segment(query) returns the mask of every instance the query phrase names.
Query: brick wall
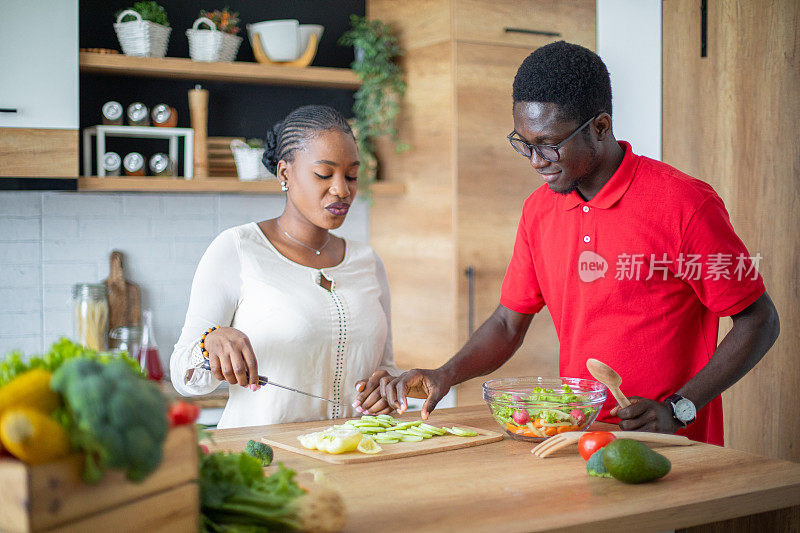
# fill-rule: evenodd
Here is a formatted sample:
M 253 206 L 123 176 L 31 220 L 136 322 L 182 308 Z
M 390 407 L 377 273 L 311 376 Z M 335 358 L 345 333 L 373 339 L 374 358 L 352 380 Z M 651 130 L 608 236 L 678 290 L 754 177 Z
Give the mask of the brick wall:
M 108 276 L 108 256 L 115 248 L 123 251 L 126 278 L 138 285 L 142 293 L 142 308 L 153 309 L 155 334 L 165 366 L 184 321 L 192 279 L 198 260 L 212 239 L 224 229 L 248 222 L 275 217 L 282 212 L 284 199 L 277 195 L 100 193 L 42 192 L 0 192 L 0 356 L 14 349 L 22 349 L 26 354 L 39 353 L 60 336 L 73 334 L 70 303 L 72 284 L 84 282 L 99 282 Z M 350 212 L 344 225 L 336 234 L 363 242 L 368 242 L 368 204 L 359 201 Z

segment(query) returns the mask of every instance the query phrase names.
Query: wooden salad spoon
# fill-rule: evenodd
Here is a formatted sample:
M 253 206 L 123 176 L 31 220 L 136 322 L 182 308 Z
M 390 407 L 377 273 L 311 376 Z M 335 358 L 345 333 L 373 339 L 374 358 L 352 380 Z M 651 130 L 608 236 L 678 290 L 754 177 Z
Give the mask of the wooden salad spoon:
M 620 375 L 610 367 L 604 363 L 596 359 L 591 358 L 586 361 L 586 366 L 591 375 L 598 381 L 606 385 L 609 390 L 612 394 L 621 408 L 631 405 L 631 403 L 619 388 L 622 382 Z

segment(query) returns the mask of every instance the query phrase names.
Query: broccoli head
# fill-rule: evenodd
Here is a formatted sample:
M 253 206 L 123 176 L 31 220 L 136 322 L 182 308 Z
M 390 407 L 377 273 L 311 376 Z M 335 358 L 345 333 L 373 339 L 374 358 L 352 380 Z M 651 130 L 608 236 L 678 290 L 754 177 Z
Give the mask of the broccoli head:
M 246 454 L 260 460 L 262 466 L 269 466 L 273 459 L 273 451 L 271 447 L 261 442 L 257 442 L 253 440 L 249 440 L 246 445 L 245 450 Z
M 607 471 L 603 462 L 603 454 L 604 448 L 600 448 L 591 455 L 586 465 L 588 474 L 591 476 L 600 477 L 605 477 L 609 478 L 613 476 Z
M 128 478 L 133 481 L 140 481 L 157 468 L 161 460 L 162 446 L 167 434 L 166 400 L 155 385 L 148 381 L 125 361 L 115 357 L 106 361 L 77 357 L 66 362 L 55 372 L 51 381 L 51 388 L 62 394 L 66 405 L 65 416 L 74 445 L 86 455 L 86 467 L 83 477 L 89 482 L 98 482 L 107 467 L 126 471 Z

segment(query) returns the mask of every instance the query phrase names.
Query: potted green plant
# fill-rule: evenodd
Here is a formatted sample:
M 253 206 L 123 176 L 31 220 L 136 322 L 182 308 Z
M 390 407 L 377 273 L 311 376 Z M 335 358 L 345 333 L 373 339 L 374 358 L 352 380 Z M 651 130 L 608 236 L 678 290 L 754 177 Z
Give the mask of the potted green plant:
M 135 2 L 132 7 L 117 13 L 114 27 L 124 55 L 151 57 L 165 57 L 169 38 L 171 30 L 165 9 L 153 0 Z
M 395 120 L 400 108 L 400 101 L 405 92 L 406 87 L 401 66 L 396 62 L 403 52 L 396 37 L 392 32 L 390 27 L 379 20 L 372 20 L 356 15 L 350 15 L 351 28 L 338 40 L 340 45 L 353 46 L 355 50 L 355 60 L 350 66 L 363 83 L 354 96 L 353 112 L 354 116 L 353 125 L 362 163 L 359 178 L 367 187 L 374 180 L 377 167 L 377 161 L 375 155 L 375 139 L 385 135 L 389 136 L 395 144 L 396 151 L 401 152 L 408 149 L 408 145 L 399 140 L 395 124 Z
M 211 11 L 201 10 L 191 29 L 186 31 L 189 42 L 191 60 L 197 61 L 216 62 L 230 62 L 234 60 L 243 39 L 236 35 L 239 31 L 239 13 L 230 11 L 227 7 L 223 9 Z M 205 24 L 209 29 L 200 29 L 200 24 Z

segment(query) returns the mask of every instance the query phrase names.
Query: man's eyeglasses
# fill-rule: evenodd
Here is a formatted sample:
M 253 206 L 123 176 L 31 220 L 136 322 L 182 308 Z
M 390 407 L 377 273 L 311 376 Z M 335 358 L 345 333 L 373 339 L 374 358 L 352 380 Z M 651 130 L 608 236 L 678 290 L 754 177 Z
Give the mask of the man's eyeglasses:
M 540 158 L 550 162 L 555 162 L 559 161 L 560 157 L 559 149 L 591 123 L 597 117 L 592 117 L 562 141 L 555 145 L 537 144 L 530 144 L 515 135 L 518 135 L 516 131 L 512 131 L 507 137 L 512 147 L 521 155 L 527 158 L 532 156 L 534 150 Z

